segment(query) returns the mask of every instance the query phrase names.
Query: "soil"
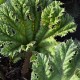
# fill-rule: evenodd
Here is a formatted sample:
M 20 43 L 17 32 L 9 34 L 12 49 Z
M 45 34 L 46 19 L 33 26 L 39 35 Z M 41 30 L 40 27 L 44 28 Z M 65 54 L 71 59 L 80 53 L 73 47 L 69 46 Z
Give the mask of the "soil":
M 8 57 L 5 57 L 0 55 L 0 71 L 2 75 L 0 77 L 2 76 L 3 80 L 30 80 L 31 74 L 31 69 L 28 69 L 28 72 L 26 74 L 26 78 L 24 75 L 23 77 L 21 73 L 22 67 L 24 60 L 21 60 L 14 64 L 14 63 L 8 61 L 10 61 Z M 1 78 L 0 80 L 2 80 Z

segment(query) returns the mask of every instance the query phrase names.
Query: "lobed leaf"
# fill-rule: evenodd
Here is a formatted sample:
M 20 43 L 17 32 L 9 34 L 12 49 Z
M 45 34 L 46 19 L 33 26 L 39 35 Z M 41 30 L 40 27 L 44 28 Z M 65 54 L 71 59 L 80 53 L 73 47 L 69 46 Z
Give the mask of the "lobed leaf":
M 36 57 L 33 61 L 32 70 L 33 68 L 32 77 L 31 75 L 31 80 L 78 80 L 80 79 L 79 74 L 80 76 L 80 55 L 79 53 L 80 49 L 78 48 L 79 46 L 71 39 L 66 42 L 66 43 L 64 42 L 58 45 L 57 46 L 53 52 L 52 51 L 52 55 L 48 55 L 48 56 L 44 54 L 40 53 L 38 53 Z

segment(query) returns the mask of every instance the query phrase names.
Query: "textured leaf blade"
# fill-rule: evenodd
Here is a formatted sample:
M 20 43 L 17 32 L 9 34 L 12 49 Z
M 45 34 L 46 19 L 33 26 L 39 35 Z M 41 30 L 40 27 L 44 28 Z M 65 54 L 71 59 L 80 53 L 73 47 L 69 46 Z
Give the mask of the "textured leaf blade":
M 62 16 L 59 22 L 58 24 L 57 22 L 57 26 L 56 24 L 53 29 L 49 30 L 46 34 L 44 38 L 49 38 L 47 37 L 53 36 L 54 37 L 59 36 L 63 37 L 64 36 L 68 33 L 70 32 L 74 32 L 76 29 L 76 23 L 75 25 L 74 20 L 69 14 L 65 14 L 67 15 Z
M 33 70 L 32 75 L 32 80 L 44 80 L 44 79 L 49 80 L 79 80 L 80 78 L 79 79 L 80 71 L 79 73 L 80 69 L 80 66 L 77 65 L 80 65 L 79 60 L 80 62 L 79 56 L 80 58 L 80 55 L 78 51 L 79 49 L 76 47 L 80 47 L 72 40 L 70 40 L 65 43 L 66 42 L 64 42 L 60 44 L 55 48 L 54 52 L 52 52 L 52 56 L 50 55 L 47 56 L 47 55 L 40 53 L 36 56 L 36 60 L 34 61 L 33 62 L 33 68 L 32 66 Z M 44 77 L 41 76 L 44 75 Z M 77 54 L 76 52 L 77 50 Z M 37 79 L 36 78 L 37 76 Z

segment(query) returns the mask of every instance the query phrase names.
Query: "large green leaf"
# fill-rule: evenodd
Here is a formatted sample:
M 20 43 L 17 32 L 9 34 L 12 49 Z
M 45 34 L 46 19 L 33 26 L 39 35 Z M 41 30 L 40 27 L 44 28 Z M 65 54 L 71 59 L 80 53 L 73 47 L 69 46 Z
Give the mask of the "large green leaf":
M 66 14 L 62 16 L 59 22 L 55 25 L 54 24 L 54 28 L 50 29 L 46 34 L 44 38 L 47 38 L 51 36 L 56 37 L 54 36 L 59 36 L 63 37 L 64 36 L 68 33 L 70 32 L 74 32 L 76 29 L 76 24 L 74 22 L 73 16 L 72 18 L 69 14 Z
M 65 12 L 64 8 L 59 7 L 63 4 L 60 2 L 54 1 L 46 7 L 44 9 L 42 12 L 41 17 L 41 25 L 40 29 L 37 34 L 36 36 L 36 40 L 40 42 L 40 41 L 50 37 L 53 36 L 54 37 L 59 36 L 63 37 L 64 36 L 68 33 L 70 32 L 74 32 L 76 29 L 76 25 L 74 21 L 73 17 L 72 17 L 68 14 Z
M 54 1 L 46 7 L 44 8 L 44 10 L 42 11 L 42 14 L 41 14 L 41 27 L 36 36 L 36 40 L 40 42 L 43 38 L 45 34 L 48 32 L 48 30 L 51 30 L 51 27 L 53 27 L 53 25 L 57 24 L 57 22 L 59 22 L 59 18 L 63 15 L 63 12 L 64 12 L 64 8 L 62 8 L 60 6 L 62 3 L 56 1 Z M 39 41 L 39 40 L 41 40 Z
M 30 50 L 34 51 L 33 50 L 41 52 L 43 51 L 44 53 L 48 51 L 51 53 L 52 49 L 52 47 L 51 42 L 52 44 L 56 41 L 54 39 L 52 39 L 52 37 L 54 38 L 56 36 L 61 36 L 61 37 L 65 35 L 69 32 L 73 32 L 76 28 L 76 26 L 73 19 L 70 15 L 66 14 L 64 8 L 61 7 L 62 3 L 60 1 L 48 0 L 6 0 L 6 2 L 0 5 L 0 42 L 2 41 L 3 48 L 1 48 L 3 52 L 2 53 L 3 55 L 12 57 L 14 52 L 14 57 L 17 52 L 19 55 L 19 47 L 20 49 L 22 45 L 25 46 L 23 51 L 29 51 L 27 50 L 26 50 L 28 45 L 33 42 L 37 43 L 31 47 L 34 47 Z M 47 46 L 45 47 L 42 46 L 43 43 Z M 53 42 L 52 40 L 54 40 Z M 19 56 L 21 56 L 20 54 Z M 51 36 L 51 39 L 50 38 Z M 49 39 L 46 39 L 47 38 Z M 50 44 L 47 44 L 48 43 Z
M 44 54 L 41 53 L 37 54 L 33 60 L 33 64 L 32 67 L 33 71 L 32 73 L 31 80 L 80 80 L 80 55 L 79 51 L 80 51 L 78 44 L 77 44 L 72 40 L 68 40 L 66 43 L 64 42 L 60 44 L 56 47 L 55 46 L 55 50 L 53 50 L 52 55 L 48 55 L 48 56 Z

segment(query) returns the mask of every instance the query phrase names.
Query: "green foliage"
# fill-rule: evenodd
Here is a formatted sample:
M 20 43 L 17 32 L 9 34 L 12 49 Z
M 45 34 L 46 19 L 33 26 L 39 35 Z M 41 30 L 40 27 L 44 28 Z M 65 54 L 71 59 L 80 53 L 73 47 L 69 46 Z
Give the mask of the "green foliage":
M 22 51 L 26 51 L 26 52 L 30 50 L 31 51 L 38 51 L 40 52 L 42 48 L 41 49 L 43 41 L 47 48 L 51 43 L 55 43 L 51 41 L 53 40 L 51 39 L 50 44 L 46 45 L 46 40 L 50 40 L 49 38 L 51 37 L 55 38 L 54 37 L 58 35 L 60 36 L 64 36 L 69 32 L 73 32 L 76 28 L 76 26 L 73 19 L 69 14 L 65 14 L 65 12 L 64 8 L 62 8 L 59 6 L 63 4 L 62 3 L 58 1 L 48 0 L 7 0 L 6 2 L 0 5 L 0 44 L 4 47 L 2 48 L 1 49 L 1 54 L 7 56 L 8 56 L 12 59 L 15 59 L 15 55 L 16 56 L 20 57 L 18 58 L 16 57 L 18 60 L 22 55 Z M 40 51 L 39 49 L 40 47 Z
M 6 0 L 0 0 L 0 4 L 4 3 Z
M 60 43 L 55 40 L 56 35 L 57 36 L 61 36 L 61 37 L 65 36 L 68 32 L 74 32 L 76 29 L 76 24 L 74 23 L 74 19 L 68 14 L 65 12 L 64 8 L 61 7 L 62 3 L 58 1 L 48 0 L 7 0 L 6 2 L 0 5 L 0 45 L 2 46 L 1 51 L 0 51 L 2 55 L 10 57 L 10 59 L 16 62 L 22 57 L 25 57 L 25 54 L 29 53 L 27 52 L 29 51 L 33 53 L 34 55 L 31 57 L 31 61 L 33 62 L 32 68 L 33 68 L 32 76 L 32 80 L 70 80 L 75 78 L 75 80 L 78 79 L 79 75 L 80 75 L 79 60 L 79 55 L 77 47 L 78 47 L 74 41 L 70 40 L 65 43 L 58 45 Z M 75 56 L 75 54 L 77 50 L 77 54 Z M 35 54 L 36 52 L 39 54 Z
M 67 41 L 65 42 L 67 43 L 63 42 L 56 46 L 52 53 L 47 56 L 47 55 L 40 53 L 39 53 L 36 55 L 33 56 L 36 58 L 32 58 L 33 65 L 32 66 L 33 71 L 32 73 L 31 80 L 80 80 L 80 47 L 79 43 L 77 43 L 71 39 Z

